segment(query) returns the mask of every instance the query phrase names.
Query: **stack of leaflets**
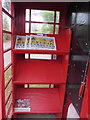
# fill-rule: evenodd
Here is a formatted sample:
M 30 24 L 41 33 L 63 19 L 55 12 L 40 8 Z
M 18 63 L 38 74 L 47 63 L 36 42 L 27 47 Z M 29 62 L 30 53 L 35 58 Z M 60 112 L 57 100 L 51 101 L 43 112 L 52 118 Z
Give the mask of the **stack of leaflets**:
M 17 36 L 15 45 L 15 49 L 26 49 L 26 36 Z
M 16 99 L 15 101 L 15 105 L 14 112 L 30 112 L 31 108 L 30 107 L 30 99 Z
M 15 47 L 15 49 L 30 49 L 45 50 L 56 50 L 56 46 L 55 37 L 40 36 L 36 35 L 31 35 L 29 36 L 17 36 Z

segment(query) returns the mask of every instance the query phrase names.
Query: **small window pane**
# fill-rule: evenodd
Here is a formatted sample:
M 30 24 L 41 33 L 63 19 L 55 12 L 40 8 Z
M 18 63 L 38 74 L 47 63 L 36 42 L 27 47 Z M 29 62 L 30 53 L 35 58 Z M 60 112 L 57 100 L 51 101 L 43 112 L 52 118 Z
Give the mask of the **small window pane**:
M 31 21 L 44 22 L 54 22 L 54 11 L 50 11 L 40 10 L 31 10 Z
M 25 54 L 25 59 L 29 59 L 29 54 Z
M 25 26 L 25 32 L 28 33 L 29 33 L 29 23 L 26 23 Z
M 6 84 L 11 77 L 12 76 L 11 67 L 10 67 L 5 71 L 4 75 L 5 83 L 6 86 Z
M 61 12 L 56 12 L 56 23 L 59 23 L 60 13 Z
M 35 23 L 31 23 L 31 33 L 40 33 L 49 34 L 53 34 L 54 25 L 50 24 L 45 24 Z
M 26 21 L 29 21 L 30 15 L 30 10 L 28 9 L 26 9 Z
M 11 107 L 10 112 L 7 117 L 7 118 L 12 119 L 13 109 L 13 107 Z
M 47 84 L 42 84 L 44 85 L 40 84 L 30 84 L 29 87 L 32 88 L 49 88 L 49 85 Z
M 11 50 L 5 53 L 4 54 L 4 68 L 9 64 L 11 63 Z
M 12 89 L 12 81 L 11 81 L 8 86 L 5 90 L 5 99 L 6 99 Z
M 9 49 L 7 48 L 11 48 L 11 34 L 3 33 L 3 44 L 4 50 Z
M 10 31 L 11 33 L 11 18 L 3 12 L 3 30 Z
M 30 54 L 30 59 L 42 59 L 51 60 L 52 59 L 52 55 L 48 54 Z
M 55 28 L 55 34 L 59 34 L 59 25 L 56 25 Z
M 12 102 L 12 97 L 11 95 L 6 105 L 6 115 L 7 113 L 9 108 Z
M 7 12 L 11 14 L 11 0 L 2 0 L 2 6 Z

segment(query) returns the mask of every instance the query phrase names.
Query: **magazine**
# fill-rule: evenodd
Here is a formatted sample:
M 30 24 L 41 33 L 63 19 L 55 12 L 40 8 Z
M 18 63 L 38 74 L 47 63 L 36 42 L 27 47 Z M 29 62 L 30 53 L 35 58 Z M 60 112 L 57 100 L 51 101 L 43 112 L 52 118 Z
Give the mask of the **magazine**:
M 30 99 L 16 99 L 15 102 L 15 106 L 14 111 L 17 112 L 30 112 L 31 108 L 30 107 Z
M 38 35 L 29 35 L 31 36 L 28 35 L 26 36 L 17 36 L 15 47 L 15 49 L 32 49 L 36 50 L 34 49 L 39 50 L 56 50 L 56 46 L 55 37 L 40 36 Z
M 30 38 L 31 38 L 30 43 L 30 49 L 34 49 L 43 50 L 56 50 L 56 48 L 55 37 L 49 37 L 43 36 L 31 35 Z
M 15 45 L 15 49 L 26 49 L 26 36 L 17 36 Z
M 31 38 L 30 36 L 26 36 L 26 49 L 30 49 L 30 47 L 31 45 L 30 46 L 31 42 L 30 44 Z

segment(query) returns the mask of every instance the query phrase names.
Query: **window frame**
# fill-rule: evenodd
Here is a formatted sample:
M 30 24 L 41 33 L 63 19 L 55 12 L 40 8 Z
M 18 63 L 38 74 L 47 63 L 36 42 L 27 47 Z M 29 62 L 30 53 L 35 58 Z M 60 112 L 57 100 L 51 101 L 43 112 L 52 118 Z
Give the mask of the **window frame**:
M 26 20 L 26 11 L 28 8 L 25 9 L 25 33 L 27 34 L 28 33 L 32 33 L 31 30 L 31 24 L 34 23 L 46 24 L 50 25 L 48 24 L 53 25 L 53 32 L 49 34 L 53 35 L 51 34 L 53 34 L 57 35 L 56 29 L 55 31 L 57 25 L 59 26 L 58 29 L 58 35 L 60 33 L 60 22 L 61 14 L 59 10 L 51 10 L 37 9 L 29 9 L 29 21 Z M 54 13 L 54 22 L 43 22 L 31 21 L 31 10 L 40 10 L 44 11 L 42 10 L 47 11 L 53 11 Z M 59 12 L 59 22 L 57 24 L 56 20 L 56 12 Z M 27 31 L 26 28 L 26 23 L 29 23 L 29 32 L 26 32 Z M 38 33 L 37 32 L 37 34 L 38 34 Z M 45 33 L 44 32 L 44 34 L 45 34 Z

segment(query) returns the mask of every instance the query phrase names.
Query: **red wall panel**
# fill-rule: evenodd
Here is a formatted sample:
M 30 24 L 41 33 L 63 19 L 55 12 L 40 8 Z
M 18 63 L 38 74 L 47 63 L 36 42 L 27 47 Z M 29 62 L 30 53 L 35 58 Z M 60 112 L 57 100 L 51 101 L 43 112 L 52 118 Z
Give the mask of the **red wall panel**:
M 26 3 L 28 2 L 24 3 L 23 2 L 21 3 L 17 2 L 16 4 L 15 2 L 15 19 L 16 31 L 16 35 L 17 33 L 20 34 L 25 33 L 25 9 L 39 9 L 43 10 L 41 9 L 46 10 L 56 10 L 61 12 L 61 17 L 60 24 L 61 26 L 65 26 L 67 21 L 66 17 L 67 19 L 67 11 L 70 3 L 64 2 L 66 3 L 60 2 L 54 2 L 56 3 L 52 2 L 53 3 L 50 2 L 46 3 L 48 2 L 43 3 L 45 2 L 38 2 L 34 3 L 30 2 Z

